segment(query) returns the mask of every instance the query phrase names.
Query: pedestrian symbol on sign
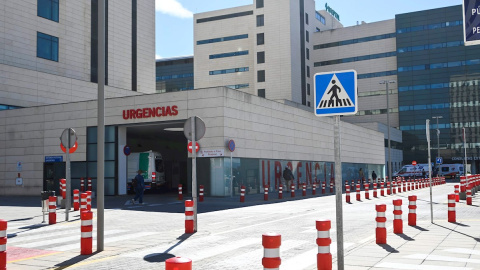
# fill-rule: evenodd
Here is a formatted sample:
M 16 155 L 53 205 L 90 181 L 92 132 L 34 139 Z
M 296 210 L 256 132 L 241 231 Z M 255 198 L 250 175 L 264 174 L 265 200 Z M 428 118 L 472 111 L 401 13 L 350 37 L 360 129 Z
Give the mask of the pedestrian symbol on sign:
M 334 74 L 333 78 L 327 88 L 330 90 L 325 92 L 317 108 L 319 109 L 324 108 L 331 108 L 350 107 L 352 106 L 352 102 L 350 98 L 346 92 L 338 78 Z

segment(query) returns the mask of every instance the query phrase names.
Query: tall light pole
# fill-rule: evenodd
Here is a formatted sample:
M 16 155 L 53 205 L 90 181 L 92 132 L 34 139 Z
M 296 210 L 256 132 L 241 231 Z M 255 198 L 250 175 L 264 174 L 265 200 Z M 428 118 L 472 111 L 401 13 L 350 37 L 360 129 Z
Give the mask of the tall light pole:
M 439 152 L 439 134 L 440 136 L 439 124 L 438 119 L 442 119 L 444 117 L 442 116 L 432 116 L 433 119 L 436 119 L 437 133 L 437 160 L 440 157 Z
M 392 80 L 385 80 L 378 83 L 381 84 L 385 84 L 386 86 L 386 91 L 387 111 L 387 130 L 388 150 L 388 159 L 387 163 L 388 169 L 388 177 L 391 182 L 392 180 L 392 175 L 391 156 L 391 149 L 390 130 L 390 123 L 389 116 L 390 112 L 389 99 L 389 83 L 396 83 L 396 81 Z

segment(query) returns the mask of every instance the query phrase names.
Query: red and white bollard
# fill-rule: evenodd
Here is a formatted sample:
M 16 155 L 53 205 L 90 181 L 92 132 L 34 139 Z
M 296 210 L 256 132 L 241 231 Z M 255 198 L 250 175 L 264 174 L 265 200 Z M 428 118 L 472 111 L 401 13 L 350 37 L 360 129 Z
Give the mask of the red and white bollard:
M 387 195 L 391 195 L 391 186 L 390 182 L 385 183 L 388 185 L 386 187 L 387 191 Z
M 79 209 L 80 204 L 79 199 L 79 191 L 80 190 L 77 189 L 73 190 L 73 203 L 74 211 L 78 211 Z
M 91 195 L 91 191 L 88 191 L 86 192 L 87 196 L 87 210 L 91 210 L 92 199 Z
M 85 191 L 85 181 L 84 177 L 81 177 L 80 180 L 80 191 L 83 192 Z
M 403 192 L 406 192 L 407 190 L 407 183 L 405 179 L 403 177 L 402 180 Z
M 267 233 L 262 235 L 262 245 L 264 248 L 264 256 L 262 259 L 262 264 L 265 270 L 278 270 L 280 266 L 281 262 L 280 254 L 281 238 L 281 234 L 271 233 Z
M 368 184 L 364 184 L 365 194 L 365 199 L 370 199 L 369 194 L 369 184 L 367 183 Z
M 459 185 L 454 185 L 455 190 L 454 188 L 455 198 L 455 202 L 459 202 Z
M 192 260 L 187 258 L 181 257 L 172 257 L 174 258 L 167 259 L 165 262 L 165 270 L 192 270 Z
M 88 177 L 87 182 L 87 191 L 92 191 L 92 178 L 90 177 Z
M 57 197 L 55 196 L 49 196 L 49 224 L 56 224 L 56 203 Z
M 203 202 L 204 200 L 204 187 L 205 186 L 201 185 L 199 187 L 199 202 Z
M 267 201 L 268 201 L 268 191 L 269 187 L 268 185 L 264 185 L 264 200 Z
M 312 195 L 316 195 L 316 184 L 315 182 L 312 186 Z
M 456 218 L 455 201 L 455 194 L 448 194 L 448 222 L 452 222 L 452 223 L 456 222 Z
M 347 183 L 346 188 L 346 203 L 350 203 L 350 187 Z
M 306 196 L 306 184 L 303 184 L 302 187 L 302 196 Z
M 88 255 L 92 254 L 93 224 L 92 219 L 93 221 L 93 212 L 87 210 L 85 211 L 81 211 L 80 215 L 81 219 L 81 255 Z
M 466 204 L 468 205 L 472 205 L 472 184 L 468 184 L 466 192 Z
M 60 179 L 61 195 L 62 199 L 65 200 L 66 198 L 66 179 Z
M 465 200 L 466 198 L 466 178 L 465 176 L 461 176 L 460 183 L 460 192 L 459 197 L 461 200 Z
M 326 186 L 325 182 L 326 181 L 322 182 L 322 194 L 325 194 L 325 184 Z
M 380 185 L 381 191 L 380 189 L 380 194 L 381 196 L 385 196 L 384 189 L 384 182 L 381 182 Z
M 332 270 L 332 255 L 330 252 L 330 248 L 331 240 L 330 236 L 331 222 L 330 220 L 316 220 L 317 237 L 316 242 L 318 246 L 317 263 L 317 270 Z
M 373 197 L 376 198 L 377 198 L 377 183 L 373 183 Z
M 359 201 L 361 200 L 360 188 L 360 184 L 356 184 L 356 200 Z
M 416 226 L 416 218 L 417 220 L 416 210 L 417 206 L 416 205 L 417 196 L 415 195 L 410 195 L 412 196 L 408 196 L 409 203 L 408 208 L 409 208 L 408 219 L 408 225 L 411 226 Z
M 392 181 L 392 190 L 393 194 L 396 194 L 396 188 L 397 186 L 396 181 Z
M 283 199 L 283 186 L 281 183 L 279 186 L 278 197 L 278 199 Z
M 386 210 L 386 205 L 384 204 L 377 204 L 376 207 L 377 215 L 376 220 L 377 224 L 376 229 L 376 244 L 385 244 L 387 243 L 386 239 L 387 235 L 386 228 L 386 218 L 385 214 Z
M 182 184 L 178 184 L 178 200 L 183 200 L 183 189 L 182 191 L 183 187 Z
M 292 183 L 290 187 L 291 197 L 295 197 L 295 185 L 293 184 Z
M 330 193 L 333 193 L 334 187 L 334 182 L 332 179 L 330 182 Z
M 245 186 L 242 185 L 240 191 L 240 202 L 245 202 Z
M 393 215 L 394 213 L 393 229 L 395 234 L 402 234 L 403 232 L 402 209 L 401 211 L 402 199 L 396 199 L 394 200 L 393 201 L 394 208 Z
M 7 268 L 6 266 L 7 262 L 7 251 L 6 247 L 7 241 L 7 221 L 5 220 L 0 219 L 0 270 L 6 270 Z
M 81 197 L 80 204 L 80 212 L 81 212 L 85 210 L 86 212 L 87 208 L 87 193 L 81 193 L 80 196 Z
M 185 203 L 185 233 L 188 234 L 194 233 L 194 204 L 193 200 L 186 200 Z

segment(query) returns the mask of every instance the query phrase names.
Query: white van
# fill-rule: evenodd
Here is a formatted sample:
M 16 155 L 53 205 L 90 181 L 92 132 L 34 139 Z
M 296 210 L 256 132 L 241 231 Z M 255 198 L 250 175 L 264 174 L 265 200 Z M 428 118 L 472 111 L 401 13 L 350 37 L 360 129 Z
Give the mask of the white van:
M 440 176 L 442 176 L 446 178 L 454 178 L 458 175 L 463 175 L 464 173 L 464 165 L 462 164 L 442 164 L 437 168 L 439 169 L 438 174 Z
M 145 189 L 156 189 L 162 187 L 166 182 L 165 177 L 165 173 L 162 155 L 160 153 L 156 152 L 150 150 L 145 152 L 137 153 L 131 153 L 127 158 L 127 191 L 133 191 L 131 184 L 132 179 L 137 175 L 138 170 L 142 170 L 145 183 Z
M 427 176 L 429 171 L 428 164 L 417 164 L 416 166 L 410 165 L 405 165 L 397 172 L 393 174 L 393 177 L 422 177 L 423 173 L 424 170 Z

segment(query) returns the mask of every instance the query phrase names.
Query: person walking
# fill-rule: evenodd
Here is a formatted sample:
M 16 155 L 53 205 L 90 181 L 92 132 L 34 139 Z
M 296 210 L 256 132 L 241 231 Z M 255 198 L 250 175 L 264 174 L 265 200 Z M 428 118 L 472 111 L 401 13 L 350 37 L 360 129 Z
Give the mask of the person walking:
M 375 172 L 376 171 L 372 171 L 372 179 L 374 182 L 375 184 L 376 182 L 377 176 Z
M 135 204 L 135 202 L 138 198 L 140 204 L 143 204 L 143 197 L 145 185 L 144 182 L 144 178 L 142 175 L 143 171 L 142 170 L 138 170 L 138 174 L 137 174 L 132 182 L 134 186 L 135 192 L 135 196 L 133 200 L 132 198 L 132 204 Z
M 283 172 L 283 178 L 285 179 L 286 187 L 287 185 L 286 189 L 290 191 L 291 185 L 291 181 L 294 180 L 294 176 L 292 172 L 288 167 L 289 166 L 285 166 L 285 168 Z

